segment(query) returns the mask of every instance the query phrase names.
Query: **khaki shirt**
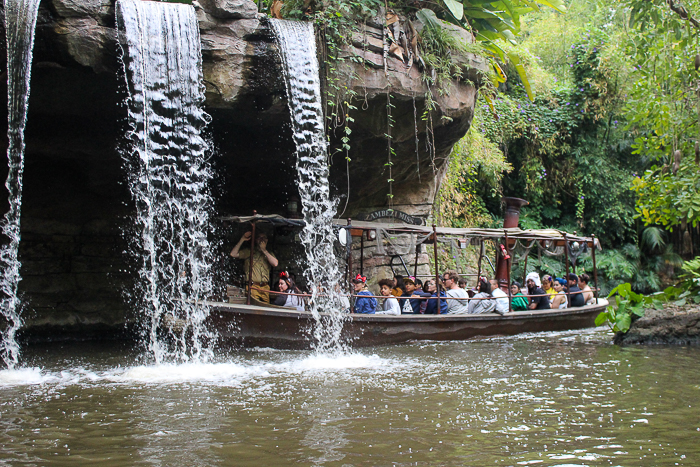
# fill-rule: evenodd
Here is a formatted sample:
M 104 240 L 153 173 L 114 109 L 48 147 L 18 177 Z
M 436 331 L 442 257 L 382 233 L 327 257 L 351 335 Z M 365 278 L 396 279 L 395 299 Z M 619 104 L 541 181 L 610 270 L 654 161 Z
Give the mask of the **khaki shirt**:
M 252 281 L 260 283 L 269 283 L 271 267 L 265 255 L 261 251 L 256 249 L 256 250 L 253 256 Z M 239 259 L 245 259 L 244 264 L 244 269 L 246 280 L 247 282 L 250 266 L 250 249 L 243 249 L 239 251 Z M 276 258 L 273 253 L 267 251 L 270 255 Z

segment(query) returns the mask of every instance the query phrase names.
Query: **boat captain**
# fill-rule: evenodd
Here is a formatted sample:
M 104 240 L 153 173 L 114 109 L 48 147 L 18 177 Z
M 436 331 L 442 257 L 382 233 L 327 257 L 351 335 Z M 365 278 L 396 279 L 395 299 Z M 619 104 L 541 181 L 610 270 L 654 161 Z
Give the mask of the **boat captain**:
M 267 235 L 262 232 L 258 232 L 255 238 L 255 251 L 252 256 L 253 260 L 252 271 L 252 280 L 253 288 L 250 295 L 257 300 L 266 303 L 270 303 L 269 292 L 270 288 L 269 281 L 271 269 L 278 265 L 278 261 L 274 254 L 266 250 L 268 240 Z M 249 279 L 250 263 L 250 248 L 241 250 L 242 243 L 250 240 L 253 233 L 249 231 L 243 234 L 243 235 L 230 253 L 231 257 L 245 260 L 244 265 L 245 274 L 247 283 Z

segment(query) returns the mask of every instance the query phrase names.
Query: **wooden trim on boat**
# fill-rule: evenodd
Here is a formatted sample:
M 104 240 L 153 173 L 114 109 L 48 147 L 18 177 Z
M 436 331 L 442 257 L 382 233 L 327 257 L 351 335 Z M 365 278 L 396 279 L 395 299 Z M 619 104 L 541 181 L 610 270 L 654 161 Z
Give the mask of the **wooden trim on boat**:
M 533 332 L 558 331 L 593 327 L 596 316 L 605 309 L 607 302 L 602 300 L 599 304 L 575 308 L 548 310 L 533 310 L 512 312 L 503 316 L 496 314 L 458 315 L 418 315 L 408 314 L 396 316 L 369 314 L 345 314 L 342 335 L 345 344 L 355 347 L 395 344 L 413 340 L 433 340 L 437 341 L 464 340 L 472 338 Z M 311 312 L 260 306 L 214 302 L 205 302 L 211 309 L 209 321 L 219 332 L 219 343 L 226 347 L 271 347 L 285 349 L 304 349 L 313 347 L 312 332 L 316 322 Z M 320 317 L 329 317 L 329 313 L 321 312 Z

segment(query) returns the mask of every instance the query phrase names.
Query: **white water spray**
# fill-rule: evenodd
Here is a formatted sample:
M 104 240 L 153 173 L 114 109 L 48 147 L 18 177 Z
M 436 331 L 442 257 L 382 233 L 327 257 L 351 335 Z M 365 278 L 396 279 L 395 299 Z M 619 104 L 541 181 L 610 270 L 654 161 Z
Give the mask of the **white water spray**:
M 19 361 L 19 347 L 16 341 L 16 334 L 22 324 L 20 302 L 17 296 L 21 264 L 18 258 L 18 251 L 21 235 L 20 224 L 25 143 L 24 134 L 26 123 L 30 84 L 30 77 L 35 28 L 40 0 L 4 0 L 7 47 L 8 97 L 8 175 L 5 185 L 8 191 L 8 199 L 9 209 L 2 222 L 3 244 L 0 250 L 0 267 L 2 271 L 0 281 L 0 310 L 6 322 L 3 329 L 0 351 L 5 364 L 12 369 Z
M 271 19 L 272 28 L 277 38 L 282 62 L 297 154 L 298 187 L 302 202 L 305 225 L 301 236 L 308 262 L 306 277 L 312 291 L 312 312 L 317 321 L 314 332 L 315 348 L 320 351 L 336 350 L 343 347 L 340 338 L 345 316 L 342 312 L 339 297 L 336 291 L 340 278 L 337 262 L 333 249 L 334 236 L 333 223 L 337 202 L 331 201 L 329 196 L 327 143 L 325 138 L 318 63 L 313 23 Z
M 200 132 L 210 119 L 201 107 L 204 97 L 199 29 L 193 6 L 181 4 L 135 0 L 117 0 L 116 9 L 119 42 L 123 50 L 122 60 L 127 81 L 129 118 L 132 129 L 128 136 L 133 144 L 132 153 L 125 158 L 129 169 L 129 185 L 137 210 L 136 224 L 140 231 L 137 252 L 142 259 L 139 275 L 141 280 L 137 294 L 147 314 L 148 345 L 157 363 L 168 360 L 198 360 L 208 355 L 207 343 L 214 338 L 202 325 L 208 314 L 208 308 L 194 302 L 208 298 L 212 290 L 210 243 L 207 238 L 212 201 L 209 186 L 213 173 L 205 155 L 208 147 Z

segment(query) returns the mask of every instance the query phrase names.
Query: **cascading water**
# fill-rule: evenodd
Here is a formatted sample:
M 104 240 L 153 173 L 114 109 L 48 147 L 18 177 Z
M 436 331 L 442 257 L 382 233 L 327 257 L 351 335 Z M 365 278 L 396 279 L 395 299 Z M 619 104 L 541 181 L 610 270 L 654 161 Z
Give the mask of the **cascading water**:
M 119 42 L 123 50 L 122 60 L 127 81 L 129 118 L 132 129 L 129 136 L 134 148 L 125 158 L 129 171 L 129 183 L 137 213 L 136 222 L 139 233 L 137 253 L 142 259 L 138 297 L 148 316 L 147 332 L 149 345 L 156 361 L 201 359 L 209 354 L 207 343 L 213 337 L 203 324 L 209 309 L 194 302 L 207 298 L 212 289 L 210 244 L 207 238 L 212 200 L 209 190 L 212 171 L 205 154 L 208 147 L 200 132 L 210 119 L 201 108 L 204 96 L 199 28 L 192 5 L 136 0 L 117 0 L 116 9 Z
M 312 291 L 312 310 L 317 323 L 314 332 L 317 351 L 327 351 L 341 348 L 340 336 L 344 319 L 337 290 L 340 277 L 336 258 L 333 249 L 334 236 L 333 221 L 337 203 L 330 200 L 329 194 L 327 145 L 325 137 L 318 62 L 313 23 L 271 19 L 272 28 L 277 38 L 282 62 L 292 123 L 293 135 L 297 150 L 297 161 L 298 187 L 302 202 L 304 219 L 306 223 L 301 236 L 308 262 L 306 277 Z
M 20 223 L 25 142 L 24 136 L 30 87 L 30 76 L 36 21 L 40 0 L 5 0 L 5 24 L 7 45 L 8 99 L 8 175 L 5 185 L 8 191 L 8 200 L 9 208 L 2 223 L 2 233 L 6 237 L 0 250 L 0 266 L 2 270 L 0 281 L 0 308 L 6 323 L 2 333 L 2 341 L 0 351 L 5 364 L 12 369 L 19 361 L 19 347 L 15 339 L 16 333 L 21 325 L 20 304 L 17 294 L 19 281 L 21 280 L 18 253 L 20 238 Z

